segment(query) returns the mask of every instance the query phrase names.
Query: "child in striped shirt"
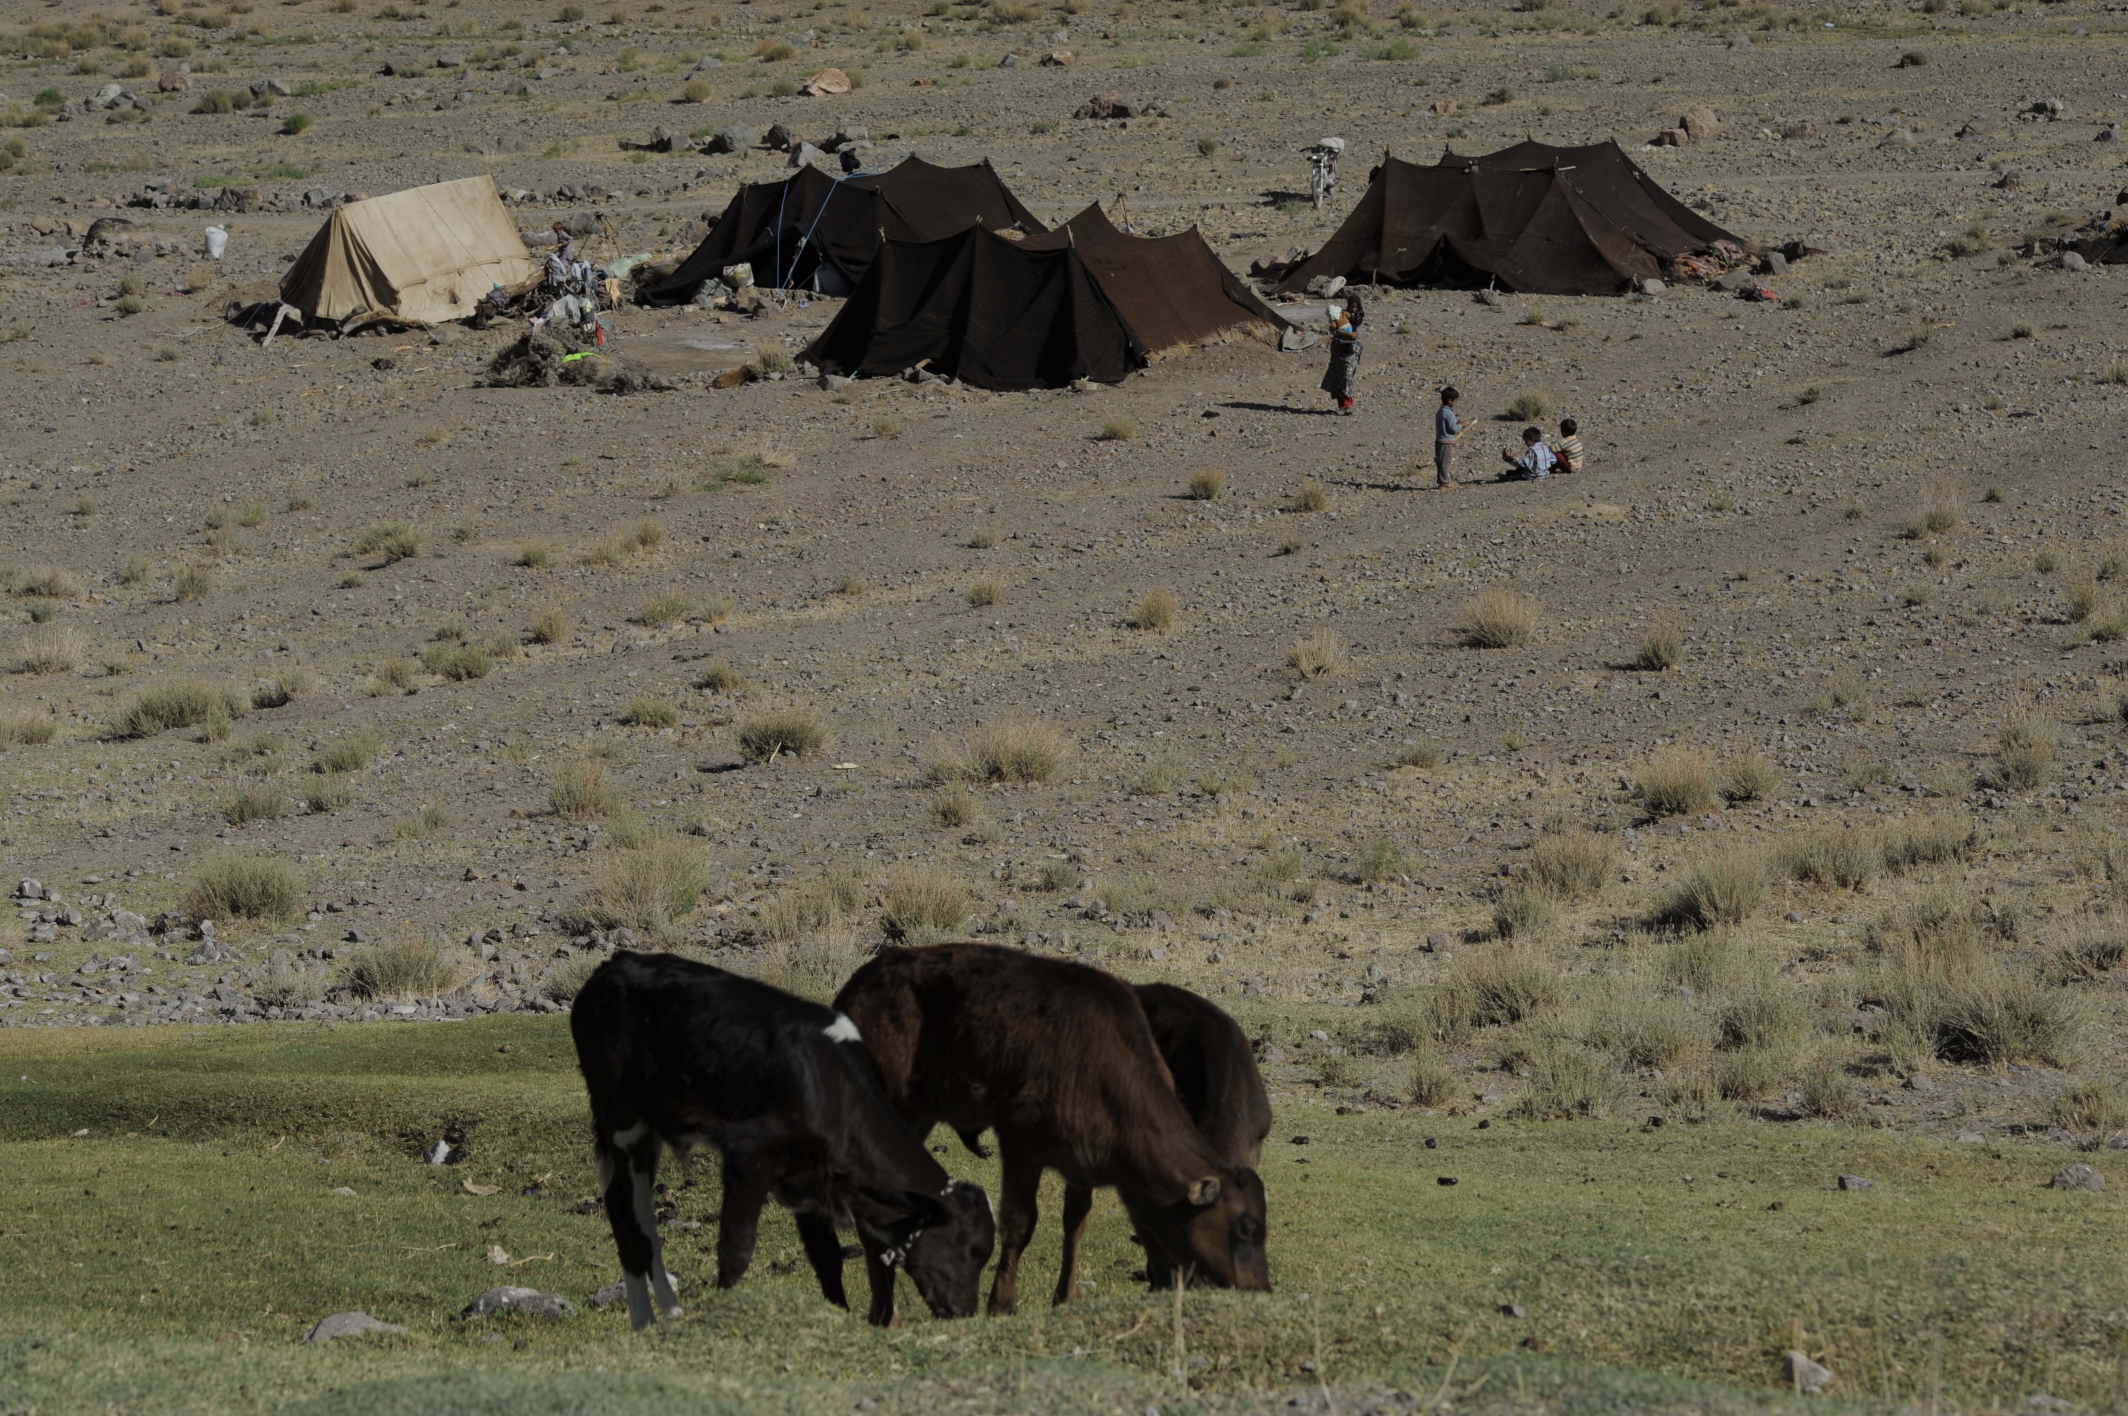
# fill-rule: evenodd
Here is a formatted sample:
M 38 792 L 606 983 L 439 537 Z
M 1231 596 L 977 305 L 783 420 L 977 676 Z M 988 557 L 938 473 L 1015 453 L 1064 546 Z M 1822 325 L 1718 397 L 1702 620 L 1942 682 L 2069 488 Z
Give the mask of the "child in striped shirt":
M 1561 438 L 1551 447 L 1558 464 L 1554 471 L 1561 473 L 1577 473 L 1583 470 L 1585 463 L 1584 445 L 1578 435 L 1578 423 L 1575 418 L 1562 418 L 1559 429 Z

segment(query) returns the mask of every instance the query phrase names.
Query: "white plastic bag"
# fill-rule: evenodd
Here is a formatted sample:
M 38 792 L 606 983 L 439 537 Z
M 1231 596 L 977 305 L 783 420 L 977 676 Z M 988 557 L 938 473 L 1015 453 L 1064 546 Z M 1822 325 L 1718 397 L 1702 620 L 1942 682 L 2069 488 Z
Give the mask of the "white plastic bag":
M 220 261 L 223 257 L 228 241 L 228 232 L 224 227 L 217 225 L 206 227 L 205 236 L 205 246 L 207 257 L 211 260 Z

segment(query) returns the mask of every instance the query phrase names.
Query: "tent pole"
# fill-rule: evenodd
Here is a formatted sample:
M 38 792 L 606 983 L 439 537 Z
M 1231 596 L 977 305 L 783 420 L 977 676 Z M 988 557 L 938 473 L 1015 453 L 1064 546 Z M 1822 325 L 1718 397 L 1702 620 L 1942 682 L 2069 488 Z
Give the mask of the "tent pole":
M 291 307 L 284 303 L 279 303 L 270 327 L 262 343 L 261 348 L 270 347 L 284 320 L 291 311 Z

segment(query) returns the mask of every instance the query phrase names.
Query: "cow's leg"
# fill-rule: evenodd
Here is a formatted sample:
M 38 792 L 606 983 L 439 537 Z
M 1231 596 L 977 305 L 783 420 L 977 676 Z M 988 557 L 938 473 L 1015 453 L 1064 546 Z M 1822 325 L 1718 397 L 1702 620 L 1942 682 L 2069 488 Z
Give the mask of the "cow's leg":
M 1175 1270 L 1165 1253 L 1158 1245 L 1141 1239 L 1140 1242 L 1145 1251 L 1145 1273 L 1149 1287 L 1155 1291 L 1163 1291 L 1173 1286 L 1175 1279 Z
M 800 1212 L 795 1218 L 805 1253 L 815 1274 L 824 1298 L 838 1307 L 848 1307 L 844 1283 L 841 1242 L 834 1223 L 827 1215 L 817 1212 Z
M 999 1259 L 987 1307 L 991 1315 L 1008 1315 L 1016 1312 L 1017 1269 L 1020 1258 L 1034 1231 L 1038 1218 L 1039 1164 L 1026 1161 L 1024 1149 L 1003 1136 L 999 1136 L 1002 1155 L 1001 1197 L 998 1230 Z
M 895 1293 L 896 1269 L 884 1262 L 872 1243 L 866 1241 L 864 1248 L 870 1291 L 870 1299 L 867 1317 L 871 1324 L 882 1327 L 892 1326 L 895 1320 Z
M 739 1162 L 733 1155 L 726 1154 L 723 1168 L 723 1193 L 717 1245 L 718 1265 L 717 1286 L 729 1289 L 741 1280 L 749 1267 L 756 1248 L 759 1216 L 769 1193 L 769 1179 Z
M 1076 1270 L 1082 1236 L 1092 1205 L 1092 1192 L 1090 1187 L 1073 1184 L 1066 1184 L 1062 1222 L 1063 1235 L 1061 1264 L 1053 1301 L 1058 1306 L 1077 1296 Z
M 632 1328 L 639 1331 L 655 1321 L 651 1305 L 650 1274 L 663 1271 L 657 1256 L 658 1242 L 654 1209 L 637 1201 L 639 1196 L 647 1197 L 654 1171 L 658 1141 L 641 1125 L 610 1136 L 600 1134 L 595 1147 L 606 1213 L 616 1241 Z
M 663 1241 L 657 1225 L 654 1190 L 661 1146 L 658 1136 L 647 1134 L 630 1146 L 631 1201 L 637 1224 L 649 1238 L 649 1286 L 658 1306 L 669 1319 L 683 1314 L 662 1259 Z

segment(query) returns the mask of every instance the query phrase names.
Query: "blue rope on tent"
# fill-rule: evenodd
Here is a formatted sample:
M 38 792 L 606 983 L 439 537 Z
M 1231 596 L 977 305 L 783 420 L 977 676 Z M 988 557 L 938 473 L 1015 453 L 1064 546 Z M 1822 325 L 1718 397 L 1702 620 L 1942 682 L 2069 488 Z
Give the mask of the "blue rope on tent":
M 828 206 L 844 180 L 842 176 L 831 177 L 831 189 L 828 195 L 823 201 L 807 231 L 801 238 L 793 255 L 793 271 L 800 260 Z M 784 288 L 779 284 L 778 288 Z
M 787 179 L 779 196 L 779 210 L 775 228 L 775 267 L 772 273 L 771 289 L 782 289 L 782 262 L 781 255 L 784 212 L 792 179 Z

